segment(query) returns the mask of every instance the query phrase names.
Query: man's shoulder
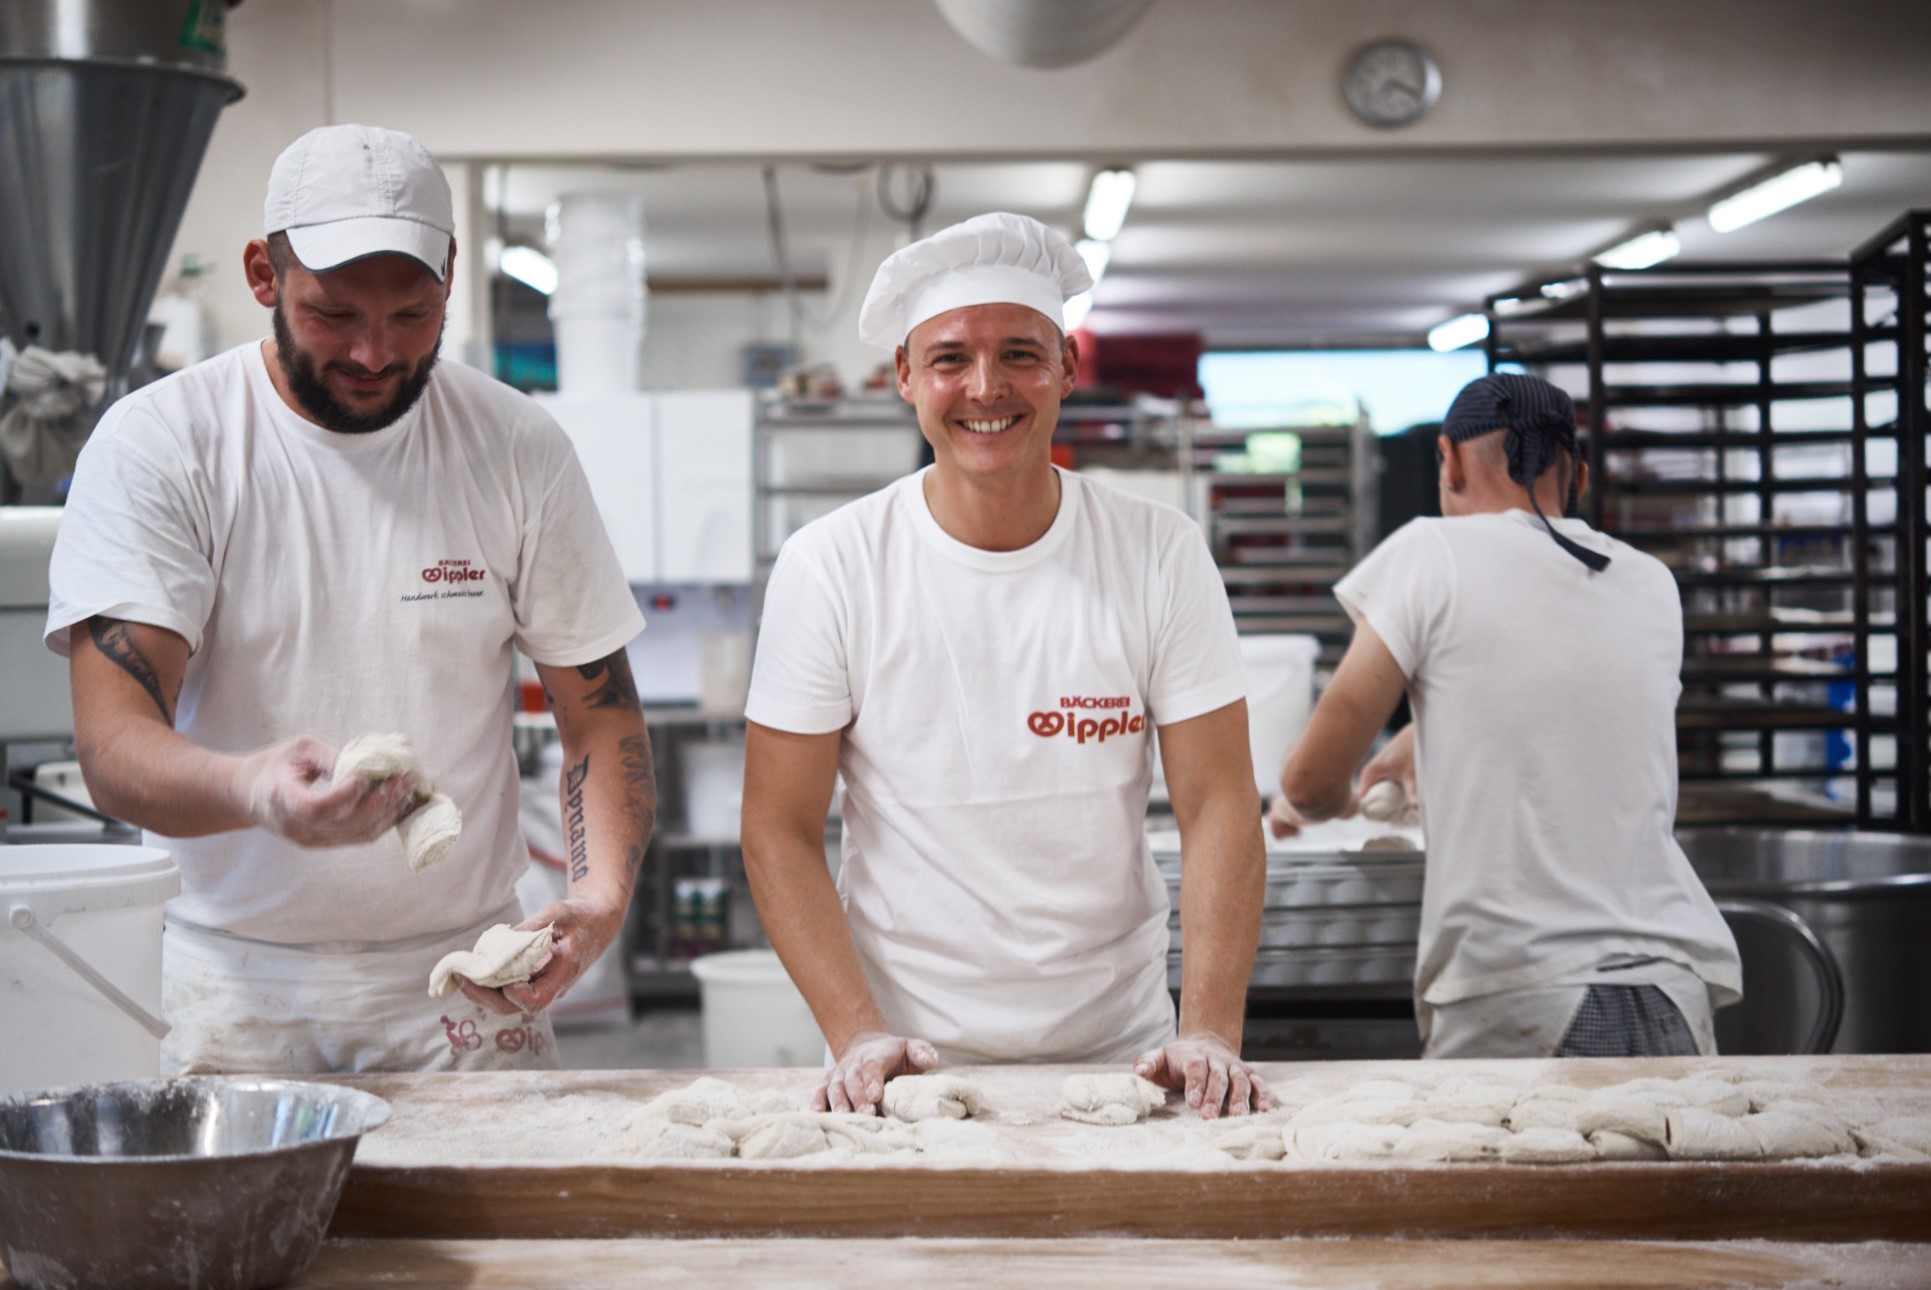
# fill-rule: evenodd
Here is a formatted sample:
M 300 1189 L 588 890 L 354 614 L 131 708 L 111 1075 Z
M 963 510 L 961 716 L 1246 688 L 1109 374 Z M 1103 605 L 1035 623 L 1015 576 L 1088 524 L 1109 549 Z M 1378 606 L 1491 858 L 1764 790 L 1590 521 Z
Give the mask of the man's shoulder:
M 438 361 L 430 382 L 435 395 L 434 412 L 448 417 L 455 424 L 476 433 L 503 435 L 563 435 L 556 421 L 536 400 L 489 375 L 457 360 Z
M 247 400 L 248 377 L 245 364 L 254 356 L 250 351 L 259 341 L 231 349 L 167 375 L 130 392 L 111 405 L 89 437 L 106 442 L 125 435 L 150 443 L 158 432 L 186 439 L 220 433 L 230 424 L 230 417 L 212 414 L 236 399 Z M 138 431 L 127 428 L 138 423 Z
M 1108 529 L 1111 542 L 1138 542 L 1162 548 L 1176 540 L 1205 540 L 1199 523 L 1184 511 L 1165 502 L 1129 491 L 1110 482 L 1069 470 L 1062 477 L 1081 491 L 1082 514 L 1086 522 Z

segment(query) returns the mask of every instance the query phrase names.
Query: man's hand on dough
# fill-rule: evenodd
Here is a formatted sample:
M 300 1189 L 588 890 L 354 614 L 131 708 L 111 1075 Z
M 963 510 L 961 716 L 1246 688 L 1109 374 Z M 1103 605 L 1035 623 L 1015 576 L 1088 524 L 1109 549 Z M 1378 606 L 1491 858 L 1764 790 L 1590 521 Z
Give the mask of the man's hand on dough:
M 375 782 L 358 775 L 332 787 L 330 780 L 337 750 L 323 740 L 305 735 L 265 747 L 236 760 L 231 794 L 239 814 L 262 829 L 303 847 L 335 847 L 371 842 L 395 826 L 414 804 L 414 786 L 404 777 Z
M 1136 1059 L 1134 1071 L 1143 1078 L 1167 1088 L 1183 1090 L 1188 1105 L 1196 1109 L 1202 1119 L 1213 1119 L 1225 1114 L 1235 1116 L 1264 1112 L 1272 1108 L 1271 1094 L 1261 1076 L 1241 1058 L 1235 1048 L 1213 1033 L 1202 1031 L 1179 1038 Z
M 937 1053 L 929 1042 L 877 1032 L 862 1032 L 851 1039 L 813 1097 L 813 1110 L 852 1111 L 862 1114 L 873 1114 L 883 1094 L 884 1084 L 895 1076 L 925 1073 L 937 1066 Z
M 553 924 L 553 940 L 550 955 L 541 962 L 528 984 L 506 986 L 499 989 L 485 988 L 461 976 L 455 977 L 465 997 L 498 1014 L 537 1015 L 558 1000 L 613 941 L 623 925 L 623 910 L 610 911 L 591 899 L 579 898 L 551 903 L 516 926 L 516 930 L 529 931 Z
M 1270 835 L 1277 840 L 1297 836 L 1306 822 L 1294 809 L 1284 794 L 1276 794 L 1270 801 L 1265 821 Z
M 1383 747 L 1362 766 L 1357 778 L 1355 788 L 1357 799 L 1364 798 L 1375 784 L 1390 780 L 1400 785 L 1409 803 L 1419 802 L 1415 764 L 1414 727 L 1411 722 L 1385 743 Z

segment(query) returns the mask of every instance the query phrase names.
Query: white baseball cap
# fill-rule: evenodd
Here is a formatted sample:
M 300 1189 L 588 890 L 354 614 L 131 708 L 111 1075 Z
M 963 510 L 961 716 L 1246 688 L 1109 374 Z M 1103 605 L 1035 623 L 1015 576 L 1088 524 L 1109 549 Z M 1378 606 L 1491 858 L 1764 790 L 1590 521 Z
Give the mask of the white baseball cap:
M 1064 329 L 1064 301 L 1095 285 L 1083 259 L 1065 238 L 1036 219 L 1006 211 L 981 215 L 949 227 L 897 251 L 880 266 L 858 316 L 861 341 L 894 350 L 919 323 L 950 310 L 977 304 L 1012 303 L 1032 308 Z
M 447 270 L 454 227 L 452 198 L 448 182 L 429 152 L 410 135 L 376 127 L 347 124 L 315 128 L 290 145 L 273 164 L 264 207 L 264 234 L 285 233 L 296 257 L 310 272 L 326 272 L 363 257 L 386 253 L 406 254 L 424 264 L 440 282 Z

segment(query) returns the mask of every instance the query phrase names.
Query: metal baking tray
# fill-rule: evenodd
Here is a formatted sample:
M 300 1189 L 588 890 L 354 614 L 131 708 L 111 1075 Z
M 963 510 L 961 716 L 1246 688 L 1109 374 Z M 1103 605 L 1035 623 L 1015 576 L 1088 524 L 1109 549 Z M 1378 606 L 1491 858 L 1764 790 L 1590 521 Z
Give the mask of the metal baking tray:
M 1412 952 L 1419 938 L 1420 904 L 1382 904 L 1359 906 L 1326 906 L 1266 910 L 1263 916 L 1259 943 L 1262 948 L 1295 949 L 1321 947 L 1404 947 Z M 1177 910 L 1170 922 L 1173 949 L 1178 950 L 1182 942 Z

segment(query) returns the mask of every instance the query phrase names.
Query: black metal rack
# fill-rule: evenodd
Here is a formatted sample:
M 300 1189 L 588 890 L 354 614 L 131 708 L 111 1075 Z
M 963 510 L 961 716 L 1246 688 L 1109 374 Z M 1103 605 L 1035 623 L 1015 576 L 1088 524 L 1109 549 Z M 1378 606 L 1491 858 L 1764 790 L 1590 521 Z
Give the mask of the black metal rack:
M 1931 411 L 1927 411 L 1927 380 L 1931 380 L 1931 338 L 1927 334 L 1927 310 L 1931 308 L 1931 210 L 1910 211 L 1853 252 L 1850 258 L 1853 417 L 1858 434 L 1890 436 L 1898 445 L 1895 485 L 1896 520 L 1887 543 L 1898 597 L 1894 617 L 1898 663 L 1895 675 L 1897 702 L 1896 766 L 1899 789 L 1898 826 L 1912 832 L 1931 831 L 1931 677 L 1926 676 L 1931 640 L 1927 599 L 1927 435 L 1931 433 Z
M 1638 272 L 1590 267 L 1582 277 L 1529 297 L 1490 298 L 1489 365 L 1520 364 L 1573 391 L 1586 411 L 1586 451 L 1593 481 L 1583 511 L 1593 524 L 1662 559 L 1677 576 L 1685 610 L 1685 654 L 1678 726 L 1682 823 L 1841 823 L 1910 829 L 1926 777 L 1911 764 L 1899 732 L 1924 710 L 1898 682 L 1895 660 L 1915 657 L 1901 640 L 1904 570 L 1897 556 L 1898 515 L 1923 508 L 1900 506 L 1900 477 L 1888 465 L 1897 430 L 1852 413 L 1857 342 L 1850 316 L 1851 268 L 1846 262 L 1677 264 Z

